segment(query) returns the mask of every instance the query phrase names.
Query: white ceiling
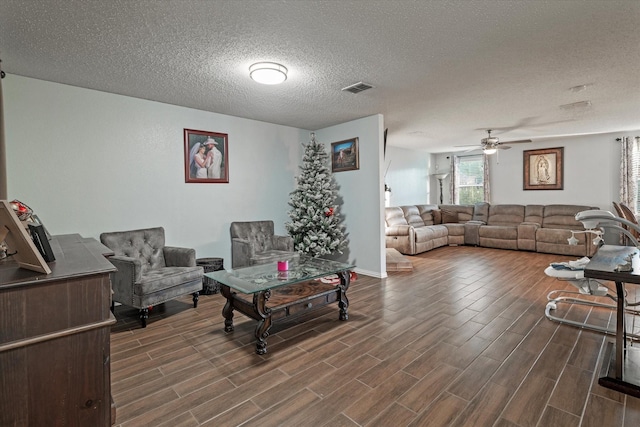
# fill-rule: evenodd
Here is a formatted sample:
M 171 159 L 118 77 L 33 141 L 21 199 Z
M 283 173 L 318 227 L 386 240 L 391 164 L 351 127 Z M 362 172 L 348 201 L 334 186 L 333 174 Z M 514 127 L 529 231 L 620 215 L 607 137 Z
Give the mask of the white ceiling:
M 600 133 L 640 129 L 640 1 L 493 0 L 475 1 L 339 0 L 333 1 L 199 0 L 0 0 L 0 59 L 9 79 L 13 74 L 312 130 L 379 113 L 384 114 L 389 145 L 435 152 L 449 151 L 453 146 L 479 143 L 488 127 L 503 141 L 527 138 L 538 140 L 551 136 Z M 258 61 L 275 61 L 289 68 L 288 81 L 278 86 L 264 86 L 249 80 L 248 67 Z M 356 95 L 340 90 L 361 80 L 375 87 Z M 590 100 L 591 107 L 563 109 L 560 105 Z M 581 91 L 569 90 L 578 85 L 588 85 Z

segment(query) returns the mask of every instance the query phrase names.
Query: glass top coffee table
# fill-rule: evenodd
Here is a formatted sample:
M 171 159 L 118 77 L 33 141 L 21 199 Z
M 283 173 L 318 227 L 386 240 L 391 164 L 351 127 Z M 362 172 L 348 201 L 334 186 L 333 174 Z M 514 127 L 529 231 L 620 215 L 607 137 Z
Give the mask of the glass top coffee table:
M 221 284 L 221 293 L 227 300 L 222 312 L 225 322 L 225 332 L 233 332 L 233 310 L 238 311 L 253 319 L 258 321 L 255 331 L 256 341 L 256 353 L 266 354 L 266 340 L 273 321 L 278 319 L 301 314 L 313 308 L 324 306 L 333 302 L 338 302 L 340 320 L 348 320 L 348 300 L 346 294 L 350 281 L 350 272 L 355 266 L 351 264 L 303 256 L 288 261 L 288 271 L 279 271 L 277 262 L 224 271 L 206 272 L 205 276 L 217 281 Z M 332 281 L 329 276 L 337 275 L 337 279 Z

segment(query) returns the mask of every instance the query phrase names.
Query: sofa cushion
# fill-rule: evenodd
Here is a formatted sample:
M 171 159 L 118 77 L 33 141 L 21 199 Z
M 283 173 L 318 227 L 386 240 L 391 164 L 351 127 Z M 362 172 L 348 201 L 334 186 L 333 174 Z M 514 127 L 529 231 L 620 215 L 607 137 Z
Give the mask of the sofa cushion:
M 569 229 L 551 228 L 539 228 L 536 232 L 536 251 L 538 252 L 559 254 L 577 256 L 591 256 L 595 251 L 596 246 L 591 244 L 591 239 L 585 234 L 575 234 L 575 238 L 579 241 L 577 245 L 568 245 L 567 240 L 571 235 Z
M 499 205 L 492 205 L 489 209 L 489 215 L 487 223 L 488 225 L 497 226 L 506 226 L 515 227 L 524 221 L 525 208 L 523 205 L 507 204 L 501 204 Z
M 188 281 L 202 281 L 203 268 L 199 266 L 194 267 L 166 267 L 149 270 L 141 277 L 140 281 L 133 285 L 133 290 L 135 295 L 145 295 L 179 286 Z
M 454 223 L 458 223 L 458 216 L 457 212 L 451 210 L 445 209 L 444 209 L 440 212 L 442 212 L 442 222 L 443 224 Z
M 472 221 L 480 221 L 486 224 L 488 220 L 490 204 L 483 202 L 481 203 L 476 203 L 474 206 Z
M 415 228 L 415 239 L 416 243 L 421 243 L 431 239 L 433 236 L 433 232 L 430 227 L 426 226 L 427 227 L 423 226 L 424 227 Z
M 448 245 L 463 245 L 464 241 L 465 225 L 460 223 L 450 223 L 443 225 L 447 228 L 448 234 Z
M 577 230 L 583 230 L 584 228 L 581 222 L 575 220 L 575 215 L 579 212 L 592 209 L 598 209 L 597 207 L 593 207 L 576 205 L 546 205 L 544 208 L 544 212 L 542 224 L 542 228 L 566 229 Z
M 439 205 L 440 210 L 445 211 L 455 212 L 457 215 L 457 220 L 453 223 L 463 223 L 472 220 L 474 209 L 474 205 L 454 205 L 450 204 L 448 205 Z M 443 217 L 443 223 L 446 223 Z
M 385 207 L 385 219 L 387 227 L 397 226 L 398 225 L 408 225 L 408 224 L 404 216 L 404 213 L 401 208 L 397 207 Z
M 416 241 L 416 253 L 420 253 L 426 251 L 443 246 L 448 245 L 448 231 L 446 226 L 442 225 L 432 225 L 415 229 Z
M 418 210 L 421 217 L 425 225 L 433 225 L 436 223 L 434 218 L 433 211 L 437 209 L 437 205 L 417 205 Z
M 542 224 L 544 211 L 544 205 L 525 205 L 525 214 L 524 222 Z
M 480 246 L 485 247 L 503 249 L 517 250 L 517 226 L 503 226 L 505 225 L 497 226 L 488 225 L 484 226 L 481 226 L 479 230 L 479 238 Z M 521 211 L 524 212 L 524 207 Z
M 439 209 L 434 209 L 432 212 L 432 213 L 434 224 L 441 224 L 443 223 L 442 218 L 442 211 Z
M 418 208 L 414 204 L 409 206 L 401 206 L 405 218 L 408 224 L 414 227 L 423 227 L 425 224 L 419 212 Z
M 485 238 L 504 240 L 513 240 L 515 244 L 517 240 L 517 226 L 494 226 L 489 225 L 485 226 L 481 226 L 479 230 L 479 235 L 480 239 Z

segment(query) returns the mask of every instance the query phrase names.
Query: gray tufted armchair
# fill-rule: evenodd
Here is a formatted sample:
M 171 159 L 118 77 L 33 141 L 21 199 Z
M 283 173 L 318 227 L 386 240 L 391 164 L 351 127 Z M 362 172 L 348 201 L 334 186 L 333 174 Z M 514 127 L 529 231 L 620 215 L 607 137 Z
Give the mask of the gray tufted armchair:
M 289 260 L 300 255 L 294 251 L 293 239 L 289 236 L 284 236 L 274 235 L 274 225 L 273 221 L 267 220 L 261 221 L 239 222 L 232 222 L 230 228 L 232 248 L 232 268 L 261 264 L 283 260 Z
M 196 265 L 196 257 L 194 249 L 165 246 L 165 233 L 162 227 L 127 231 L 102 233 L 99 238 L 103 244 L 113 250 L 114 255 L 108 259 L 118 270 L 111 275 L 113 291 L 113 301 L 140 309 L 141 326 L 145 328 L 148 316 L 148 308 L 183 295 L 192 294 L 194 307 L 197 307 L 199 292 L 202 288 L 203 267 Z

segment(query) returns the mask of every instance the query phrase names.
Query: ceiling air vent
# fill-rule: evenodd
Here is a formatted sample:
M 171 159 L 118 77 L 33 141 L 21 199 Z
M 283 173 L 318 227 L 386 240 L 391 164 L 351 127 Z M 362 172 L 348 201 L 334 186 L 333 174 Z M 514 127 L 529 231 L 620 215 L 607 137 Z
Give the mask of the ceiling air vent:
M 352 92 L 350 93 L 356 94 L 365 90 L 372 88 L 373 86 L 369 84 L 363 82 L 360 82 L 353 84 L 342 89 L 342 91 Z

